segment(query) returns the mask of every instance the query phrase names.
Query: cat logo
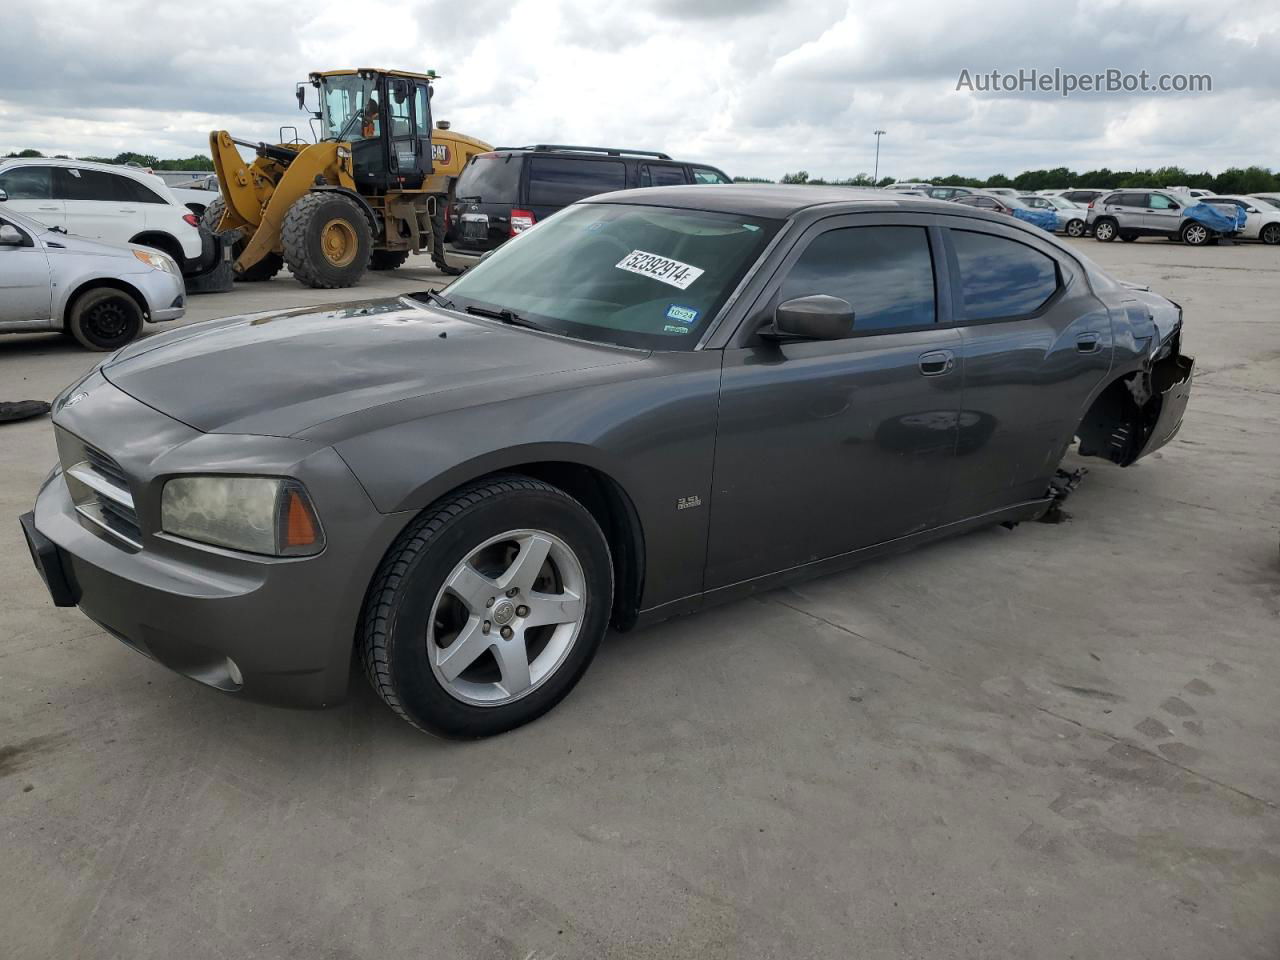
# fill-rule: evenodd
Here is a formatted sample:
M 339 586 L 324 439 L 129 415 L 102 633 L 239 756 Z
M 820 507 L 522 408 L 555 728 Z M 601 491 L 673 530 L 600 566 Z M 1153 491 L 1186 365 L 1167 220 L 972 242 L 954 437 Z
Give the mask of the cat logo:
M 450 161 L 450 152 L 448 144 L 439 144 L 433 143 L 431 147 L 431 156 L 433 163 L 448 164 Z

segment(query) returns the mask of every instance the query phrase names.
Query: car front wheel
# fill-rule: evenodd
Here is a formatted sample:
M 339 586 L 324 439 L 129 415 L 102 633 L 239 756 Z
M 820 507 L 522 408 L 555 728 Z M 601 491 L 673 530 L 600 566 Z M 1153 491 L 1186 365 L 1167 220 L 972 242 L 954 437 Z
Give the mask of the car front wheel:
M 113 351 L 129 343 L 140 334 L 143 322 L 143 309 L 130 294 L 115 288 L 98 288 L 89 290 L 78 297 L 68 313 L 66 329 L 84 348 L 96 351 Z
M 1210 231 L 1204 225 L 1194 222 L 1189 222 L 1183 228 L 1181 232 L 1181 239 L 1186 244 L 1195 246 L 1204 245 L 1210 240 Z
M 565 697 L 585 672 L 607 629 L 614 590 L 609 543 L 591 514 L 564 491 L 530 477 L 498 476 L 464 488 L 429 509 L 403 532 L 382 562 L 366 601 L 359 640 L 361 659 L 372 687 L 397 714 L 420 729 L 449 738 L 478 738 L 504 732 L 536 719 Z
M 1116 233 L 1116 226 L 1114 222 L 1110 220 L 1099 220 L 1094 227 L 1094 235 L 1095 239 L 1101 242 L 1110 242 L 1115 239 Z

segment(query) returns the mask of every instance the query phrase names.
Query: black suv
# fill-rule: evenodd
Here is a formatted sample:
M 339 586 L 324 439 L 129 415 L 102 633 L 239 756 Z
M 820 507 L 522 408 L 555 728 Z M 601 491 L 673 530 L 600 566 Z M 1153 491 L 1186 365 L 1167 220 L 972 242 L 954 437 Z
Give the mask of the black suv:
M 684 184 L 725 184 L 733 182 L 722 170 L 706 165 L 674 161 L 665 153 L 606 148 L 556 145 L 540 145 L 506 149 L 475 155 L 461 173 L 448 214 L 446 237 L 459 251 L 480 253 L 496 248 L 505 241 L 562 208 L 589 196 L 630 188 Z

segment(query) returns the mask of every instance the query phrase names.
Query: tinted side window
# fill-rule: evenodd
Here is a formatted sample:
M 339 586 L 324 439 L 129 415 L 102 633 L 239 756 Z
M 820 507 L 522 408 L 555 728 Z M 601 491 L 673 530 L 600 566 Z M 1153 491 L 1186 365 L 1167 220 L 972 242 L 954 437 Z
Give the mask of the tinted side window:
M 127 177 L 109 175 L 116 181 L 115 186 L 118 195 L 121 200 L 139 203 L 162 204 L 167 202 L 152 189 L 145 184 Z
M 1170 209 L 1179 209 L 1179 204 L 1164 195 L 1156 194 L 1151 194 L 1149 198 L 1149 207 L 1152 209 L 1159 209 L 1163 210 Z
M 533 205 L 564 206 L 586 197 L 624 188 L 626 184 L 625 166 L 624 162 L 551 157 L 531 157 L 529 161 L 529 203 Z
M 1057 264 L 1052 258 L 1024 244 L 993 235 L 961 230 L 950 231 L 957 258 L 965 319 L 976 320 L 1023 316 L 1034 312 L 1056 292 L 1058 285 Z
M 124 179 L 104 172 L 71 168 L 58 168 L 55 172 L 55 194 L 60 199 L 80 201 L 106 201 L 117 202 L 127 198 L 117 190 L 117 183 Z
M 659 165 L 647 164 L 642 166 L 640 181 L 641 187 L 684 184 L 688 182 L 683 168 L 675 165 Z
M 50 168 L 37 166 L 18 166 L 0 174 L 0 189 L 4 189 L 10 199 L 51 199 L 51 185 Z
M 859 332 L 926 325 L 936 321 L 934 276 L 927 232 L 922 226 L 874 226 L 835 229 L 818 236 L 802 253 L 782 285 L 780 302 L 797 297 L 822 294 L 846 299 L 855 311 L 854 332 Z

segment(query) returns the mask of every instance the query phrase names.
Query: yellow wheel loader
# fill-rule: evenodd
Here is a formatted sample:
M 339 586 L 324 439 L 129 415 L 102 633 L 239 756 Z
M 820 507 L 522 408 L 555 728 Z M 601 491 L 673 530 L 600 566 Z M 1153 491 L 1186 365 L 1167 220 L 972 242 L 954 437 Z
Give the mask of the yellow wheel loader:
M 205 209 L 204 224 L 231 246 L 235 276 L 242 280 L 270 280 L 285 263 L 300 283 L 317 288 L 347 287 L 358 283 L 366 270 L 396 269 L 413 253 L 428 251 L 439 268 L 452 274 L 443 254 L 444 215 L 456 180 L 471 156 L 491 150 L 491 145 L 431 123 L 431 102 L 436 74 L 364 68 L 311 73 L 309 83 L 318 91 L 318 142 L 254 143 L 217 130 L 210 134 L 211 153 L 222 195 Z M 297 85 L 298 108 L 307 109 L 306 83 Z M 250 147 L 257 157 L 245 163 L 236 146 Z

